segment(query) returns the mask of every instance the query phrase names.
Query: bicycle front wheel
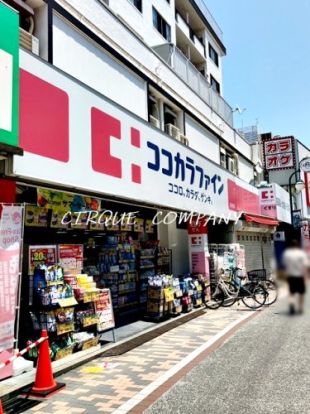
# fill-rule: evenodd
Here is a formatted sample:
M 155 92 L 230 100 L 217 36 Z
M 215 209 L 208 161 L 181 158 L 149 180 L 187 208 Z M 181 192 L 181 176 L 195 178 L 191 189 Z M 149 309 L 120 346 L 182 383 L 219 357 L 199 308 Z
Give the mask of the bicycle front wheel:
M 262 307 L 265 303 L 267 298 L 268 293 L 267 292 L 262 286 L 249 283 L 243 286 L 243 294 L 242 301 L 244 305 L 251 309 L 258 309 Z
M 210 309 L 216 309 L 220 307 L 223 303 L 224 299 L 224 293 L 223 291 L 218 284 L 214 283 L 211 283 L 205 287 L 205 306 Z
M 225 281 L 224 300 L 224 301 L 222 305 L 224 307 L 229 307 L 233 305 L 236 301 L 238 296 L 238 289 L 236 285 L 232 282 Z

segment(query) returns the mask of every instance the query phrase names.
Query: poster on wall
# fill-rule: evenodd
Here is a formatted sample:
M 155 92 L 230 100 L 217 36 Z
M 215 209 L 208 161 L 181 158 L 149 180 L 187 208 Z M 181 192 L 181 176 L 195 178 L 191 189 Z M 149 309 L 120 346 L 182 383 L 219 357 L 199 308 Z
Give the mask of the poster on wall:
M 99 316 L 99 320 L 97 326 L 98 331 L 101 332 L 115 327 L 115 323 L 112 302 L 110 289 L 103 289 L 99 295 L 99 299 L 95 303 L 96 312 Z
M 56 245 L 29 245 L 28 267 L 29 271 L 29 275 L 33 275 L 35 267 L 39 265 L 44 265 L 49 266 L 53 265 L 57 263 L 57 249 Z
M 58 262 L 64 269 L 65 273 L 80 273 L 83 267 L 83 244 L 58 244 Z
M 12 349 L 14 344 L 14 330 L 17 299 L 20 270 L 20 259 L 22 238 L 23 216 L 23 207 L 17 206 L 3 206 L 0 218 L 0 353 L 5 350 Z

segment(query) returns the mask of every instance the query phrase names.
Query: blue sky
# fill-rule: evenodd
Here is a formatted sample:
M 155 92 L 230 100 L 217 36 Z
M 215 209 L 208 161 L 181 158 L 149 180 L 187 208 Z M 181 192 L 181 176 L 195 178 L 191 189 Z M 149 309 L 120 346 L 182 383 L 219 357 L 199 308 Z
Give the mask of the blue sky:
M 224 32 L 224 40 L 227 50 L 227 55 L 224 59 L 224 97 L 232 107 L 238 106 L 248 109 L 241 115 L 235 114 L 235 127 L 246 126 L 255 124 L 257 119 L 260 132 L 267 132 L 272 131 L 274 135 L 293 135 L 310 147 L 310 0 L 205 0 L 206 4 Z

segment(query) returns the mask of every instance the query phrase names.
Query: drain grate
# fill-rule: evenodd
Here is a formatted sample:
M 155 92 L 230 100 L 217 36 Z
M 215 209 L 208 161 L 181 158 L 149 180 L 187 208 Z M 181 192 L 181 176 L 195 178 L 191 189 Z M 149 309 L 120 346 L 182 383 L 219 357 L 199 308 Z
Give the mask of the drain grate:
M 41 403 L 43 401 L 39 400 L 30 399 L 28 398 L 17 397 L 12 399 L 10 399 L 6 404 L 4 401 L 4 413 L 7 414 L 16 414 L 23 413 L 29 409 L 30 409 Z

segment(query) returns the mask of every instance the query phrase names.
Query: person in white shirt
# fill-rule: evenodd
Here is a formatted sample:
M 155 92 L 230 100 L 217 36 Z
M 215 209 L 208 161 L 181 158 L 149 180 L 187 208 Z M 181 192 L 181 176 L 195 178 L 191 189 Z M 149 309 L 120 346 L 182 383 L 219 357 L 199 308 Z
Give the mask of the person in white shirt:
M 289 248 L 287 248 L 283 255 L 282 262 L 284 266 L 286 272 L 289 288 L 290 293 L 289 304 L 289 308 L 290 314 L 295 314 L 294 298 L 295 294 L 299 294 L 299 298 L 298 305 L 299 303 L 298 312 L 303 314 L 304 306 L 304 295 L 306 291 L 305 277 L 309 268 L 309 262 L 308 257 L 304 250 L 301 249 L 298 241 L 292 240 Z

